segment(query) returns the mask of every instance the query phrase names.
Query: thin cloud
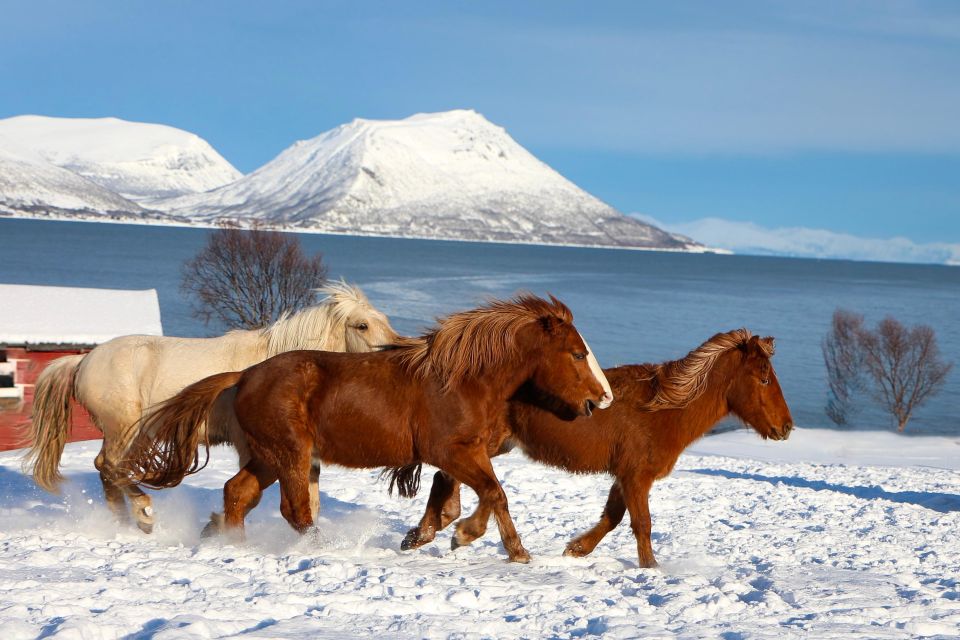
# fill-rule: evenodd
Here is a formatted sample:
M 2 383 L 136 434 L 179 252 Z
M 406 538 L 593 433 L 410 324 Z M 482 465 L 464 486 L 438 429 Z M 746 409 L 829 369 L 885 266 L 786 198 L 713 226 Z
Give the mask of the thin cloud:
M 665 223 L 641 214 L 633 214 L 637 217 L 667 230 L 688 236 L 708 246 L 728 250 L 738 254 L 788 256 L 792 257 L 845 259 L 870 261 L 942 264 L 960 266 L 960 244 L 942 243 L 917 243 L 903 237 L 883 238 L 867 238 L 820 229 L 797 227 L 767 228 L 750 222 L 740 222 L 716 218 L 705 218 L 685 223 Z

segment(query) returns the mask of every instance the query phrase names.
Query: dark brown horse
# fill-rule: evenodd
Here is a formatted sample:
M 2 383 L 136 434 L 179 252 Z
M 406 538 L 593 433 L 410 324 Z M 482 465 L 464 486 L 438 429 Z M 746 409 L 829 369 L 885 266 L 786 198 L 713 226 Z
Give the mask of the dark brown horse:
M 550 301 L 527 295 L 442 318 L 433 331 L 391 349 L 367 355 L 293 350 L 237 373 L 215 375 L 190 386 L 157 408 L 146 420 L 141 432 L 155 435 L 143 438 L 129 450 L 126 471 L 133 481 L 153 487 L 173 486 L 203 466 L 199 459 L 200 426 L 222 392 L 235 386 L 233 406 L 251 461 L 224 486 L 224 525 L 241 533 L 246 513 L 257 504 L 264 489 L 279 479 L 281 490 L 281 513 L 296 531 L 303 532 L 314 524 L 308 483 L 311 467 L 325 462 L 356 468 L 393 467 L 392 481 L 403 495 L 413 495 L 418 488 L 420 463 L 432 464 L 475 490 L 480 501 L 474 514 L 458 523 L 453 546 L 465 545 L 484 534 L 491 513 L 495 516 L 502 540 L 512 562 L 529 560 L 507 510 L 507 500 L 490 462 L 487 446 L 511 397 L 522 389 L 546 398 L 550 405 L 573 415 L 589 416 L 594 405 L 605 408 L 613 399 L 601 369 L 573 325 L 570 310 L 553 297 Z
M 629 365 L 604 370 L 618 401 L 608 410 L 596 415 L 588 426 L 580 421 L 566 422 L 534 405 L 543 403 L 533 397 L 512 400 L 504 417 L 501 430 L 487 444 L 492 456 L 518 446 L 532 459 L 577 473 L 610 473 L 615 479 L 599 523 L 567 544 L 565 555 L 586 556 L 622 520 L 625 510 L 629 510 L 641 567 L 654 567 L 656 563 L 650 540 L 651 526 L 648 497 L 653 482 L 669 474 L 683 450 L 731 413 L 754 428 L 764 438 L 786 440 L 794 424 L 770 360 L 774 350 L 773 338 L 759 338 L 742 329 L 716 335 L 682 359 L 658 364 Z M 406 550 L 431 542 L 436 532 L 460 515 L 459 483 L 441 470 L 435 476 L 426 512 L 417 528 L 410 529 L 401 546 Z

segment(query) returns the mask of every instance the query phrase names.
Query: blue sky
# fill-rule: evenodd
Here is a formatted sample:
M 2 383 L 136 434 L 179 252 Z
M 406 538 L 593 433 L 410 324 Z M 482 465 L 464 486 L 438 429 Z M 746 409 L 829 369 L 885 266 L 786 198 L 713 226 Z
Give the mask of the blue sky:
M 869 237 L 905 236 L 917 242 L 960 242 L 960 2 L 837 1 L 825 2 L 273 2 L 14 2 L 0 0 L 5 29 L 0 44 L 0 117 L 29 113 L 77 117 L 111 116 L 168 124 L 199 133 L 243 172 L 260 166 L 297 139 L 309 138 L 355 117 L 398 118 L 418 112 L 472 107 L 506 128 L 521 144 L 575 182 L 625 212 L 640 212 L 671 224 L 715 217 L 773 227 L 804 226 Z

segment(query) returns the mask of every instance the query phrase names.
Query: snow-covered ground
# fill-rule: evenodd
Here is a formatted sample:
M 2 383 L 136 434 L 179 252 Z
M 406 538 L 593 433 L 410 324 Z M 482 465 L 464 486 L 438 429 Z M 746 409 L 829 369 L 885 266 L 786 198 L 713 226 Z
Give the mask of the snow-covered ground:
M 599 516 L 610 481 L 604 476 L 574 476 L 529 462 L 516 453 L 495 460 L 519 531 L 534 559 L 528 566 L 507 563 L 494 527 L 476 544 L 451 552 L 447 530 L 434 543 L 411 553 L 397 550 L 403 533 L 419 519 L 427 491 L 413 501 L 390 498 L 375 473 L 326 468 L 321 476 L 322 514 L 317 533 L 299 539 L 280 517 L 275 486 L 249 519 L 247 543 L 238 545 L 198 538 L 207 512 L 219 506 L 222 483 L 234 472 L 234 456 L 229 449 L 217 449 L 210 467 L 177 488 L 155 494 L 159 526 L 152 537 L 111 522 L 92 464 L 99 442 L 69 444 L 63 463 L 70 481 L 62 498 L 43 494 L 19 469 L 19 452 L 0 453 L 0 635 L 4 638 L 198 638 L 240 636 L 255 638 L 380 637 L 679 637 L 690 638 L 958 637 L 960 629 L 960 437 L 899 437 L 891 433 L 799 430 L 786 443 L 765 442 L 744 429 L 703 439 L 681 458 L 673 474 L 653 487 L 651 503 L 658 570 L 639 569 L 632 534 L 625 522 L 585 560 L 561 557 L 565 542 Z M 472 492 L 464 490 L 465 508 L 476 504 Z

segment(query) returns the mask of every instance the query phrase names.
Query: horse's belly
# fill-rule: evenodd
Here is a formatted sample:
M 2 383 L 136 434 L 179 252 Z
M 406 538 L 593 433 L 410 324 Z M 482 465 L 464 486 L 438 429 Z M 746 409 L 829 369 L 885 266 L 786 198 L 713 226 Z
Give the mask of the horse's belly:
M 315 445 L 314 457 L 326 463 L 356 468 L 384 467 L 401 466 L 412 462 L 416 459 L 411 430 L 391 421 L 359 420 L 355 418 L 351 420 L 345 420 L 335 424 L 321 425 Z

